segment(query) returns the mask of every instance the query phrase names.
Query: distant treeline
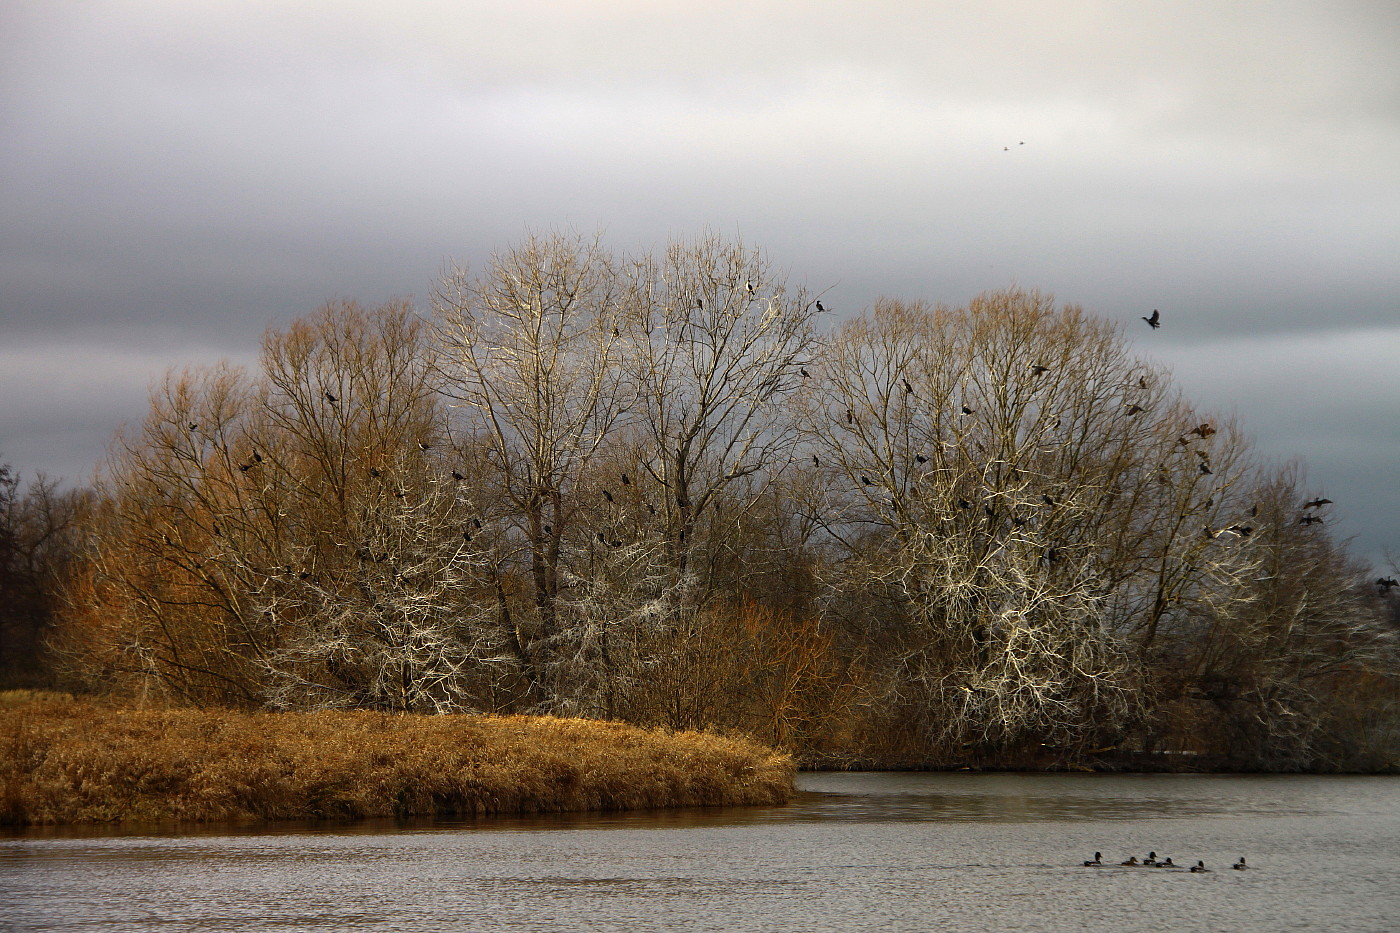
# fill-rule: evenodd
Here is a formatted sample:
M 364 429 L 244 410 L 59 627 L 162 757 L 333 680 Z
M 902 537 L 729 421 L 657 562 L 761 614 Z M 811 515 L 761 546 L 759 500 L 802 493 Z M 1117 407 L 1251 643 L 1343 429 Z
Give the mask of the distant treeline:
M 1062 767 L 1168 762 L 1239 768 L 1386 768 L 1400 762 L 1399 593 L 1383 587 L 1330 536 L 1328 502 L 1295 465 L 1262 462 L 1234 420 L 1194 410 L 1163 369 L 1132 354 L 1121 326 L 1029 290 L 991 291 L 958 308 L 890 300 L 837 323 L 824 297 L 790 286 L 759 251 L 715 238 L 673 244 L 657 256 L 625 257 L 585 239 L 530 238 L 475 273 L 451 272 L 435 287 L 430 312 L 338 302 L 265 336 L 256 372 L 225 366 L 173 371 L 153 393 L 146 421 L 120 434 L 92 490 L 12 492 L 7 514 L 53 532 L 33 586 L 52 670 L 67 689 L 121 693 L 148 702 L 252 709 L 529 712 L 747 733 L 815 763 Z
M 783 803 L 792 792 L 792 759 L 751 741 L 700 733 L 671 733 L 619 724 L 537 717 L 421 716 L 359 711 L 271 714 L 218 709 L 135 710 L 110 708 L 57 695 L 17 691 L 0 694 L 0 825 L 94 822 L 221 821 L 541 813 Z

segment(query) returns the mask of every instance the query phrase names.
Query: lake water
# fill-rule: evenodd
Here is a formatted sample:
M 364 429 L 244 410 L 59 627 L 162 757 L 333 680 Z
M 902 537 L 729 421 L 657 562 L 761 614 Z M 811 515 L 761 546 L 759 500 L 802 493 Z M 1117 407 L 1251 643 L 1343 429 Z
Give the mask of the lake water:
M 548 818 L 203 828 L 183 834 L 31 831 L 0 838 L 0 930 L 397 931 L 1076 931 L 1400 931 L 1400 777 L 1081 775 L 856 773 L 799 775 L 799 793 L 791 806 Z M 1117 861 L 1152 850 L 1185 865 L 1204 859 L 1212 873 L 1117 867 Z M 1081 868 L 1097 849 L 1112 867 Z M 1241 873 L 1228 868 L 1242 854 L 1253 868 Z

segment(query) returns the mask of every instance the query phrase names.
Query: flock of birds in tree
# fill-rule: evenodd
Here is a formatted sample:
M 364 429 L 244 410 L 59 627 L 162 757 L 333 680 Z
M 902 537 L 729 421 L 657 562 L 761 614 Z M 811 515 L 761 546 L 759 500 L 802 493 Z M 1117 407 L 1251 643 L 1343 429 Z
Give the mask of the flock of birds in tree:
M 1316 511 L 1334 502 L 1330 498 L 1318 497 L 1303 503 L 1297 523 L 1305 527 L 1326 522 Z M 1219 529 L 1204 528 L 1204 536 L 1211 540 L 1226 532 L 1241 538 L 1251 537 L 1255 528 L 1251 525 L 1236 523 Z M 1204 440 L 1217 433 L 1217 429 L 1207 421 L 1188 430 L 1177 442 L 1183 445 L 1189 444 L 1192 436 Z M 254 448 L 249 460 L 236 465 L 239 471 L 245 473 L 264 462 L 264 456 Z M 1200 475 L 1214 475 L 1208 454 L 1197 449 L 1198 468 Z M 1400 584 L 1394 577 L 1380 577 L 1375 582 L 1382 594 L 1387 595 Z M 1173 867 L 1170 859 L 1158 863 L 1153 852 L 1146 861 L 1141 862 L 1131 859 L 1122 865 L 1147 865 L 1155 867 Z M 1155 330 L 1161 327 L 1161 313 L 1154 308 L 1151 315 L 1140 318 Z M 622 542 L 599 531 L 596 536 L 600 542 L 611 547 L 620 547 Z M 1050 371 L 1050 367 L 1035 363 L 1031 368 L 1031 376 L 1040 376 Z M 1142 406 L 1132 402 L 1125 410 L 1127 415 L 1132 416 L 1147 410 Z M 914 396 L 915 390 L 906 377 L 900 381 L 906 396 Z M 328 389 L 323 394 L 328 403 L 337 406 L 341 399 Z M 862 486 L 870 487 L 877 485 L 866 473 L 858 475 Z M 848 426 L 856 424 L 857 419 L 853 409 L 848 407 L 845 415 Z M 458 469 L 450 472 L 451 479 L 459 483 L 467 479 Z M 963 416 L 975 415 L 974 409 L 964 403 L 959 409 Z M 615 503 L 615 495 L 605 488 L 601 494 L 609 504 Z M 960 498 L 957 502 L 958 507 L 965 510 L 973 508 L 972 503 Z M 420 451 L 428 452 L 433 445 L 420 440 L 417 444 Z M 826 312 L 830 310 L 819 299 L 814 304 L 818 312 Z M 632 485 L 630 477 L 625 472 L 620 475 L 623 487 Z M 382 471 L 372 467 L 368 471 L 372 478 L 382 478 Z M 805 367 L 799 367 L 801 378 L 806 379 L 812 375 Z M 915 461 L 926 465 L 928 457 L 916 453 Z M 462 532 L 463 539 L 469 543 L 473 540 L 472 531 Z M 1101 865 L 1099 852 L 1093 861 L 1086 861 L 1085 865 Z M 481 519 L 473 519 L 473 529 L 482 530 Z M 1199 861 L 1190 871 L 1207 871 Z M 553 534 L 552 526 L 547 524 L 542 527 L 546 535 Z M 812 460 L 814 466 L 821 466 L 820 458 L 814 454 Z M 1054 500 L 1048 495 L 1041 497 L 1049 505 L 1054 505 Z M 1242 869 L 1246 866 L 1242 858 L 1233 868 Z M 1139 381 L 1140 388 L 1148 388 L 1143 376 Z M 189 430 L 198 430 L 198 423 L 189 423 Z M 988 516 L 995 518 L 995 512 L 987 505 Z M 1256 505 L 1249 512 L 1256 517 L 1259 509 Z M 403 499 L 406 493 L 400 489 L 395 495 Z M 648 505 L 649 510 L 655 515 L 655 506 Z M 697 298 L 697 305 L 703 308 L 703 302 Z M 748 291 L 754 292 L 751 282 Z
M 1117 864 L 1122 867 L 1136 868 L 1140 867 L 1172 869 L 1185 869 L 1192 873 L 1207 873 L 1212 870 L 1207 868 L 1202 860 L 1198 860 L 1194 866 L 1177 865 L 1170 857 L 1159 859 L 1153 850 L 1142 861 L 1133 855 Z M 1083 862 L 1084 867 L 1105 867 L 1111 864 L 1102 862 L 1102 852 L 1095 852 L 1093 858 Z M 1241 856 L 1231 867 L 1233 870 L 1242 871 L 1249 869 L 1245 857 Z

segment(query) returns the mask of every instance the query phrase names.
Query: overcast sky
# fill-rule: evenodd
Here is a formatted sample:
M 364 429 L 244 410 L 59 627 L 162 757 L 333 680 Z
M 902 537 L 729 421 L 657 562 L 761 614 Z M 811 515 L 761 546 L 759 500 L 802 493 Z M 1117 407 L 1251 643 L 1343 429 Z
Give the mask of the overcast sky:
M 116 426 L 144 414 L 146 387 L 168 366 L 254 357 L 258 334 L 335 298 L 424 297 L 447 262 L 474 264 L 532 230 L 599 231 L 618 248 L 648 248 L 706 230 L 744 237 L 841 312 L 856 312 L 881 295 L 961 304 L 977 292 L 1018 283 L 1123 322 L 1138 351 L 1169 366 L 1197 406 L 1241 418 L 1266 456 L 1306 461 L 1313 491 L 1335 499 L 1332 528 L 1372 561 L 1400 548 L 1400 7 L 1393 0 L 876 2 L 582 0 L 487 2 L 137 2 L 4 0 L 0 19 L 0 463 L 83 482 Z M 1137 318 L 1161 308 L 1159 332 Z

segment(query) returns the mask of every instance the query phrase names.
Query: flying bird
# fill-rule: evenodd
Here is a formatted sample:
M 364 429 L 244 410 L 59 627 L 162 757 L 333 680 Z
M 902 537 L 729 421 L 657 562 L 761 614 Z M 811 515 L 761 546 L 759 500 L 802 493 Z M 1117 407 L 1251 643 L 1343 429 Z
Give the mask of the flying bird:
M 1131 416 L 1138 414 L 1146 410 L 1144 407 L 1136 404 L 1130 404 L 1126 410 L 1126 415 Z
M 1390 589 L 1400 585 L 1400 583 L 1394 577 L 1379 578 L 1376 582 L 1376 586 L 1380 587 L 1382 593 L 1388 593 Z
M 1049 371 L 1049 367 L 1042 364 L 1034 364 L 1032 367 L 1032 375 L 1037 376 Z
M 1326 498 L 1316 498 L 1302 505 L 1302 509 L 1306 510 L 1308 509 L 1317 508 L 1328 504 L 1332 504 L 1334 501 Z
M 1308 527 L 1309 526 L 1318 523 L 1323 523 L 1324 521 L 1322 517 L 1310 514 L 1302 516 L 1297 523 Z
M 1187 434 L 1194 434 L 1204 439 L 1209 437 L 1218 432 L 1210 423 L 1202 423 L 1187 432 Z
M 1154 309 L 1150 317 L 1145 316 L 1141 318 L 1147 322 L 1152 329 L 1156 329 L 1160 327 L 1160 312 L 1156 309 Z

